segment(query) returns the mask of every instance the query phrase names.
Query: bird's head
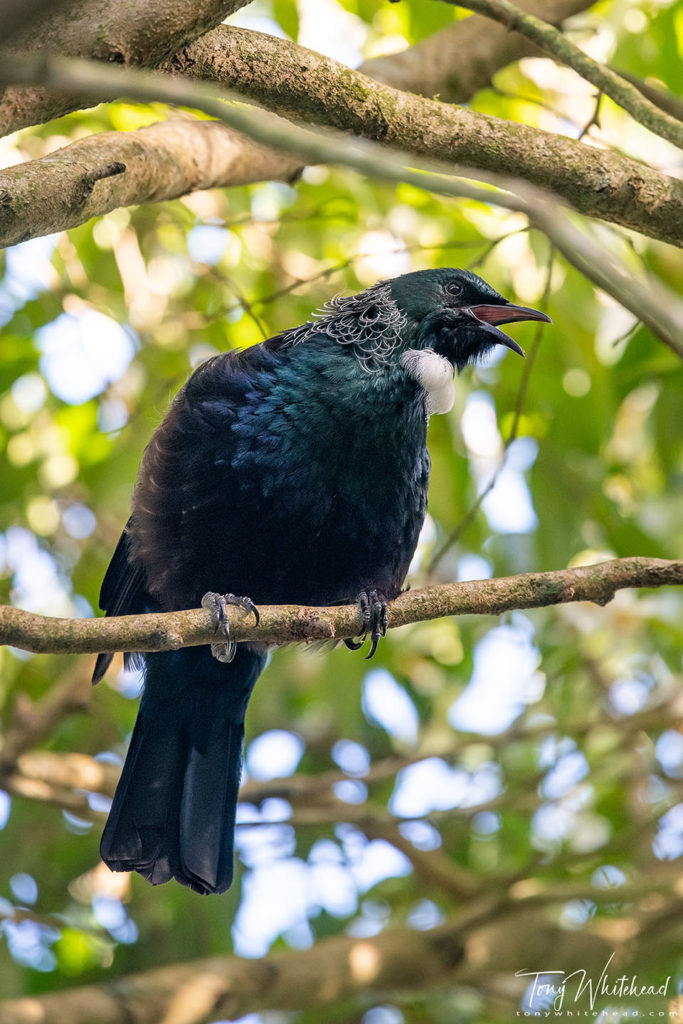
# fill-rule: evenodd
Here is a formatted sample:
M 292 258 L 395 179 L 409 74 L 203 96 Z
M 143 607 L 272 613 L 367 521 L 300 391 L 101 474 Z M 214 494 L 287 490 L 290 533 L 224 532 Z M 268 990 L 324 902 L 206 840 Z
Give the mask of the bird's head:
M 527 320 L 552 322 L 546 314 L 531 308 L 513 305 L 477 275 L 465 270 L 445 268 L 408 273 L 389 282 L 393 299 L 406 320 L 405 336 L 411 347 L 431 349 L 450 361 L 459 371 L 469 363 L 479 360 L 496 345 L 503 345 L 523 356 L 525 352 L 516 342 L 500 330 L 497 325 Z

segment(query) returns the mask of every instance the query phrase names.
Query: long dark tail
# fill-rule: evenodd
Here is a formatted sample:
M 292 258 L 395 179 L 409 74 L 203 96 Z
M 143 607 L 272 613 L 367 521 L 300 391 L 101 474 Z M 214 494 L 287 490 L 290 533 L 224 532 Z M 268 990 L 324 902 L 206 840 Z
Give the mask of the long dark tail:
M 223 665 L 211 657 L 208 646 L 146 655 L 145 689 L 126 760 L 101 841 L 100 855 L 113 871 L 137 871 L 155 885 L 173 878 L 203 894 L 224 892 L 232 883 L 235 816 L 240 781 L 246 704 L 265 662 L 265 654 L 255 646 L 238 644 L 234 661 Z

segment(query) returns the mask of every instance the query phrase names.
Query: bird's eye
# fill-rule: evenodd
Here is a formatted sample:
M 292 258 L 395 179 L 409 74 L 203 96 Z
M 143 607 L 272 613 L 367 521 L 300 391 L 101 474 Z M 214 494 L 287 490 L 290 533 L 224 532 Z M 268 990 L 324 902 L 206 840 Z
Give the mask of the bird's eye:
M 463 290 L 463 286 L 461 282 L 457 281 L 450 281 L 445 285 L 445 289 L 448 293 L 452 295 L 457 296 L 461 294 Z

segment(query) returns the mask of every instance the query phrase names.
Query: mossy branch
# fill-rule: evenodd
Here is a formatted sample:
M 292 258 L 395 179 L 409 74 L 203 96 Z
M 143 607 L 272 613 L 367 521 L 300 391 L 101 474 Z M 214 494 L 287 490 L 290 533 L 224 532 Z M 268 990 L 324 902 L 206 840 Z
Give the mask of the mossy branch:
M 675 245 L 683 245 L 683 185 L 674 178 L 620 154 L 591 148 L 563 136 L 402 92 L 293 43 L 258 33 L 222 26 L 180 51 L 165 67 L 175 75 L 156 75 L 131 68 L 57 57 L 6 58 L 0 67 L 0 78 L 44 87 L 92 102 L 124 97 L 200 108 L 258 142 L 300 157 L 303 163 L 334 162 L 356 167 L 362 173 L 382 174 L 366 164 L 373 154 L 367 141 L 363 148 L 364 162 L 346 135 L 324 137 L 235 101 L 245 96 L 281 113 L 382 144 L 373 161 L 393 181 L 392 166 L 401 155 L 411 169 L 425 168 L 425 161 L 438 160 L 441 175 L 453 175 L 455 164 L 460 172 L 485 179 L 504 168 L 509 179 L 525 179 L 530 185 L 546 188 L 586 216 L 603 219 Z M 0 245 L 14 244 L 21 235 L 20 225 L 27 198 L 19 172 L 26 173 L 27 166 L 42 172 L 41 196 L 55 191 L 50 161 L 56 154 L 2 173 L 0 185 L 6 192 L 0 224 Z M 142 188 L 139 200 L 128 200 L 125 180 L 118 178 L 112 188 L 123 190 L 119 204 L 149 201 L 149 189 Z M 31 236 L 57 230 L 48 216 L 44 225 L 30 224 Z M 96 206 L 71 214 L 78 224 L 99 212 Z M 66 160 L 72 152 L 67 146 L 59 159 Z M 200 169 L 198 187 L 205 187 Z M 423 175 L 424 188 L 432 187 Z
M 471 614 L 499 615 L 508 610 L 535 608 L 580 601 L 606 605 L 619 589 L 635 587 L 651 588 L 666 585 L 683 585 L 683 561 L 632 557 L 571 569 L 441 585 L 404 593 L 389 605 L 389 628 L 447 616 Z M 215 630 L 210 613 L 204 609 L 93 619 L 63 619 L 44 616 L 6 606 L 0 608 L 0 643 L 39 653 L 90 653 L 128 651 L 160 651 L 215 642 Z M 294 642 L 339 640 L 359 635 L 361 624 L 358 605 L 331 607 L 282 606 L 260 606 L 260 624 L 255 626 L 252 614 L 231 606 L 226 610 L 233 640 L 283 644 Z
M 86 137 L 43 157 L 0 170 L 0 247 L 14 245 L 33 237 L 71 228 L 118 208 L 172 199 L 193 191 L 222 187 L 235 187 L 260 181 L 291 180 L 300 172 L 301 162 L 295 158 L 262 146 L 214 121 L 175 117 L 134 131 L 103 132 Z M 122 169 L 111 171 L 112 165 Z
M 525 213 L 531 224 L 543 231 L 568 261 L 597 286 L 602 287 L 683 359 L 683 305 L 674 294 L 654 280 L 642 282 L 614 262 L 609 253 L 572 223 L 549 191 L 517 178 L 460 167 L 460 174 L 482 179 L 496 190 L 453 177 L 449 163 L 415 158 L 414 153 L 398 150 L 389 153 L 380 143 L 348 138 L 344 133 L 310 130 L 269 112 L 241 102 L 240 97 L 206 83 L 198 84 L 156 74 L 98 65 L 93 62 L 51 57 L 8 59 L 2 71 L 12 81 L 46 84 L 63 91 L 111 100 L 124 94 L 136 99 L 198 107 L 261 144 L 313 163 L 335 163 L 382 180 L 410 183 L 439 194 L 462 197 Z M 668 180 L 674 206 L 681 206 L 681 185 Z M 540 163 L 546 160 L 545 150 L 533 158 Z M 563 140 L 548 133 L 538 133 L 548 140 Z M 427 103 L 408 96 L 409 103 Z M 524 132 L 523 126 L 515 126 L 515 131 Z M 12 195 L 7 195 L 7 202 L 12 206 Z M 125 174 L 108 180 L 119 181 Z M 589 153 L 589 147 L 577 147 Z M 421 107 L 414 114 L 424 113 Z
M 505 174 L 548 189 L 585 215 L 602 218 L 649 233 L 654 229 L 662 240 L 683 245 L 682 231 L 668 223 L 653 224 L 660 219 L 660 205 L 682 197 L 674 178 L 619 153 L 598 149 L 555 133 L 401 91 L 299 45 L 261 33 L 223 25 L 184 48 L 161 68 L 179 77 L 210 82 L 232 90 L 291 120 L 329 127 L 383 143 L 385 147 L 402 150 L 414 157 L 437 159 L 451 165 L 442 171 L 453 174 L 453 163 L 479 171 L 482 177 L 505 169 Z M 644 220 L 640 204 L 646 204 L 649 227 L 637 227 L 636 219 Z

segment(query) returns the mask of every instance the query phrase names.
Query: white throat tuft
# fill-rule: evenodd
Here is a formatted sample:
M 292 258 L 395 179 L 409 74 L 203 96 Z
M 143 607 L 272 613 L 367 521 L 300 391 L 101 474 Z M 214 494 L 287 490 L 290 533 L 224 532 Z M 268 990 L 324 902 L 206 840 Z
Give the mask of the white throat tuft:
M 411 349 L 403 353 L 400 360 L 401 365 L 406 371 L 424 390 L 426 394 L 425 410 L 428 418 L 434 414 L 445 414 L 452 408 L 455 396 L 454 378 L 454 368 L 448 360 L 427 347 L 421 350 Z

